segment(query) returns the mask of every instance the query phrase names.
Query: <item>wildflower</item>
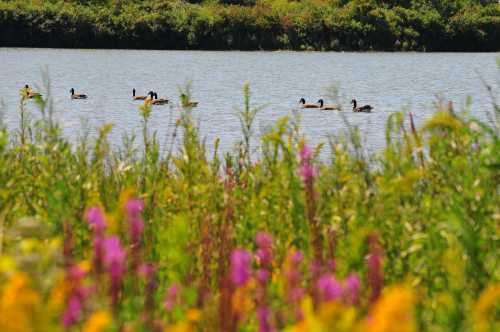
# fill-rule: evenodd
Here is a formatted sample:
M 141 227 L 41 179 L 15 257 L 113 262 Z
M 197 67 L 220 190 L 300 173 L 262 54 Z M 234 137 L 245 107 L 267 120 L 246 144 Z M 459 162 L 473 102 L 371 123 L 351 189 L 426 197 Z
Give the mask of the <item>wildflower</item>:
M 26 274 L 22 273 L 15 273 L 2 287 L 0 294 L 0 330 L 3 332 L 26 331 L 35 331 L 37 328 L 36 322 L 33 316 L 36 311 L 39 307 L 41 303 L 41 296 L 30 287 L 30 280 Z
M 93 207 L 93 208 L 88 209 L 86 215 L 87 220 L 91 227 L 94 233 L 103 233 L 106 227 L 103 211 L 98 207 Z
M 346 279 L 344 282 L 344 286 L 343 293 L 345 299 L 347 303 L 354 305 L 357 305 L 359 302 L 360 280 L 357 274 L 350 274 Z
M 296 320 L 301 320 L 303 317 L 302 311 L 299 304 L 305 294 L 305 290 L 302 286 L 302 276 L 299 270 L 299 265 L 303 260 L 303 255 L 301 251 L 295 251 L 293 254 L 289 255 L 284 273 L 286 277 L 286 296 L 287 302 L 291 305 Z
M 63 325 L 67 328 L 73 325 L 79 321 L 81 316 L 82 310 L 82 305 L 80 299 L 76 296 L 71 296 L 68 302 L 67 306 L 63 315 Z
M 101 332 L 105 331 L 108 326 L 109 326 L 111 322 L 111 318 L 109 313 L 106 311 L 98 311 L 92 314 L 92 315 L 83 327 L 82 332 Z
M 316 286 L 320 297 L 322 301 L 330 301 L 339 299 L 342 295 L 343 291 L 341 284 L 331 275 L 327 274 L 320 277 L 317 282 Z
M 171 311 L 177 301 L 177 300 L 179 293 L 180 287 L 178 284 L 174 283 L 168 289 L 163 303 L 165 308 L 167 311 Z
M 103 243 L 103 247 L 105 251 L 104 259 L 104 263 L 110 277 L 111 282 L 110 287 L 110 294 L 112 302 L 113 309 L 116 316 L 118 310 L 118 306 L 119 296 L 122 285 L 123 276 L 125 271 L 125 262 L 126 254 L 124 250 L 121 245 L 120 240 L 117 236 L 112 236 L 105 239 Z
M 256 244 L 258 248 L 256 254 L 259 265 L 261 266 L 256 273 L 256 278 L 258 282 L 257 287 L 256 302 L 257 308 L 258 332 L 268 332 L 274 330 L 271 323 L 272 315 L 271 311 L 268 306 L 267 289 L 270 277 L 272 264 L 272 258 L 273 254 L 272 249 L 272 238 L 268 233 L 260 232 L 256 236 Z
M 416 329 L 413 315 L 414 295 L 412 291 L 406 288 L 399 286 L 395 286 L 387 290 L 387 291 L 375 304 L 369 320 L 366 321 L 366 327 L 362 330 L 369 332 L 414 332 Z
M 144 230 L 144 223 L 140 217 L 140 214 L 144 208 L 144 204 L 142 200 L 135 199 L 131 199 L 126 202 L 125 208 L 127 211 L 129 226 L 129 235 L 130 241 L 133 246 L 137 246 L 139 244 L 140 238 Z
M 104 251 L 105 249 L 104 262 L 108 269 L 111 279 L 117 280 L 123 277 L 126 254 L 121 245 L 119 237 L 115 235 L 107 238 L 104 240 L 103 245 Z
M 257 309 L 257 317 L 259 324 L 258 331 L 261 332 L 269 332 L 274 331 L 271 324 L 270 325 L 271 317 L 271 313 L 268 307 L 260 307 L 258 308 Z
M 302 178 L 304 182 L 307 182 L 312 180 L 317 174 L 316 170 L 311 161 L 312 157 L 312 151 L 309 146 L 305 145 L 304 145 L 300 151 L 299 153 L 300 163 L 299 174 Z
M 250 267 L 251 257 L 250 253 L 243 249 L 237 249 L 232 252 L 231 257 L 231 280 L 234 285 L 238 287 L 244 285 L 249 279 L 251 275 Z
M 62 321 L 63 325 L 67 328 L 77 323 L 81 319 L 84 301 L 90 295 L 91 289 L 84 287 L 83 280 L 86 274 L 85 270 L 79 266 L 71 266 L 68 271 L 68 284 L 70 287 L 67 304 L 65 310 L 63 314 Z
M 488 315 L 493 315 L 494 307 L 499 303 L 500 299 L 500 284 L 496 284 L 488 287 L 481 293 L 479 297 L 474 306 L 473 314 L 475 330 L 480 332 L 484 331 L 488 331 L 489 325 Z
M 368 280 L 371 288 L 371 292 L 370 301 L 375 302 L 378 298 L 382 289 L 383 284 L 382 263 L 382 250 L 378 242 L 378 238 L 377 234 L 371 234 L 368 239 L 370 248 L 370 252 L 367 259 L 368 275 Z

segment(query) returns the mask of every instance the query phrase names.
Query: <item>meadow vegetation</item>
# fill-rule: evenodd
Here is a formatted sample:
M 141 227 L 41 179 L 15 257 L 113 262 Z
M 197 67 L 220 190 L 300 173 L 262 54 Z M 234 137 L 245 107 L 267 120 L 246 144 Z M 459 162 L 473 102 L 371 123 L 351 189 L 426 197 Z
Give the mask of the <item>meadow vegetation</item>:
M 400 0 L 396 1 L 374 0 L 193 0 L 122 1 L 110 0 L 48 0 L 44 1 L 0 0 L 0 46 L 13 46 L 87 48 L 201 49 L 210 50 L 228 49 L 251 50 L 291 49 L 296 50 L 400 50 L 437 51 L 498 51 L 500 47 L 500 4 L 495 0 Z
M 258 147 L 251 144 L 252 123 L 258 108 L 251 105 L 249 85 L 244 86 L 244 105 L 238 112 L 242 127 L 242 142 L 226 153 L 208 153 L 190 114 L 202 109 L 184 110 L 173 136 L 177 147 L 162 154 L 157 135 L 147 127 L 152 108 L 140 107 L 143 129 L 140 141 L 113 148 L 107 139 L 113 125 L 103 125 L 95 138 L 84 136 L 73 145 L 64 137 L 53 114 L 50 97 L 21 98 L 19 128 L 0 128 L 0 326 L 1 332 L 54 331 L 342 331 L 498 331 L 500 327 L 500 226 L 500 153 L 499 126 L 500 108 L 496 105 L 490 123 L 484 123 L 447 105 L 441 105 L 422 128 L 415 127 L 410 113 L 394 113 L 387 120 L 385 149 L 376 155 L 365 155 L 360 134 L 355 128 L 324 145 L 312 146 L 299 133 L 300 117 L 286 116 L 262 136 Z M 40 113 L 30 115 L 26 103 L 37 103 Z

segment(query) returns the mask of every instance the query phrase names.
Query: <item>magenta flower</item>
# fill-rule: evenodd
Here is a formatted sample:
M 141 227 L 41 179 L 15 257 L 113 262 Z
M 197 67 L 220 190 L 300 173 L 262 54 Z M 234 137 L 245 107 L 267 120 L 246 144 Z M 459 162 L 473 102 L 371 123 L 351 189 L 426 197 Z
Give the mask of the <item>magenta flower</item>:
M 171 311 L 177 301 L 178 296 L 180 288 L 179 284 L 173 283 L 168 289 L 163 303 L 165 308 L 167 311 Z
M 125 209 L 126 209 L 129 216 L 129 217 L 134 218 L 138 218 L 140 214 L 143 210 L 144 208 L 144 204 L 143 200 L 139 199 L 129 199 L 125 205 Z
M 381 292 L 383 285 L 382 258 L 382 250 L 378 242 L 378 238 L 377 234 L 371 234 L 368 238 L 370 248 L 370 252 L 367 258 L 368 278 L 369 283 L 371 288 L 371 292 L 370 301 L 375 302 L 378 298 Z
M 272 238 L 268 233 L 264 232 L 258 232 L 256 236 L 256 243 L 259 248 L 271 248 L 272 246 L 273 239 Z
M 274 331 L 274 330 L 271 324 L 271 313 L 268 307 L 258 307 L 256 311 L 258 322 L 258 331 L 261 332 L 269 332 Z
M 232 283 L 236 286 L 239 287 L 243 285 L 247 282 L 251 275 L 251 270 L 250 265 L 251 261 L 251 257 L 250 253 L 243 249 L 237 249 L 232 252 L 231 257 L 231 271 L 230 271 Z
M 77 266 L 71 266 L 67 272 L 68 278 L 68 282 L 71 288 L 68 297 L 68 301 L 66 305 L 66 308 L 63 314 L 62 321 L 63 325 L 68 328 L 76 323 L 81 319 L 82 311 L 83 304 L 85 300 L 90 294 L 92 290 L 83 286 L 82 283 L 84 278 L 86 274 L 82 269 Z
M 297 251 L 292 255 L 291 260 L 291 262 L 295 265 L 297 265 L 301 263 L 304 257 L 303 253 L 301 251 Z
M 93 207 L 89 209 L 88 208 L 86 215 L 87 220 L 90 225 L 92 229 L 95 233 L 103 233 L 106 227 L 104 215 L 103 211 L 98 207 Z
M 355 273 L 349 275 L 346 279 L 344 283 L 344 297 L 347 303 L 354 305 L 357 305 L 359 301 L 360 284 L 360 278 Z
M 313 158 L 312 157 L 312 150 L 308 145 L 304 144 L 304 145 L 300 151 L 299 152 L 299 156 L 301 161 L 309 159 Z
M 338 299 L 342 296 L 343 290 L 341 284 L 331 275 L 327 274 L 320 277 L 317 282 L 317 289 L 319 293 L 320 297 L 323 301 L 330 301 Z
M 122 277 L 125 270 L 125 261 L 126 255 L 125 251 L 121 245 L 120 239 L 115 235 L 105 239 L 103 242 L 103 248 L 105 252 L 104 257 L 104 262 L 107 268 L 111 278 L 115 280 L 121 280 Z
M 264 269 L 258 269 L 256 273 L 256 277 L 257 281 L 263 284 L 267 283 L 270 277 L 270 273 L 268 270 Z
M 127 214 L 129 225 L 129 235 L 130 241 L 133 246 L 138 246 L 139 244 L 140 238 L 144 230 L 144 221 L 140 218 L 140 214 L 144 208 L 144 204 L 142 200 L 136 199 L 129 199 L 126 204 L 125 207 Z
M 317 174 L 316 168 L 313 165 L 311 160 L 312 158 L 312 150 L 306 145 L 305 144 L 299 153 L 300 162 L 299 173 L 299 174 L 302 178 L 304 182 L 306 182 L 312 180 Z
M 69 299 L 66 309 L 64 312 L 62 320 L 63 324 L 65 328 L 68 328 L 76 323 L 80 320 L 82 312 L 82 307 L 81 302 L 79 298 L 75 296 L 71 296 Z

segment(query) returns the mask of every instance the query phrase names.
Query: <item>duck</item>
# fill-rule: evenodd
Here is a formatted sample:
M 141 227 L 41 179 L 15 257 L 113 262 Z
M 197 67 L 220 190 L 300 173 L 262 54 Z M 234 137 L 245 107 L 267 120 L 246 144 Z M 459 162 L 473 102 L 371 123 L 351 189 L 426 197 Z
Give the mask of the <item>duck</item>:
M 144 100 L 148 97 L 146 96 L 136 96 L 136 90 L 134 87 L 132 91 L 133 93 L 133 100 Z
M 323 99 L 319 99 L 318 101 L 319 107 L 321 110 L 341 110 L 341 108 L 340 106 L 335 104 L 331 105 L 325 105 Z
M 299 104 L 301 104 L 301 107 L 304 108 L 320 108 L 320 106 L 316 104 L 312 104 L 306 103 L 305 99 L 303 98 L 302 97 L 299 101 Z
M 151 102 L 154 105 L 163 105 L 168 103 L 168 99 L 164 98 L 158 98 L 158 96 L 156 92 L 153 93 L 153 98 Z
M 72 87 L 70 90 L 71 95 L 71 99 L 87 99 L 87 95 L 85 94 L 75 94 L 75 91 Z
M 373 108 L 371 105 L 366 105 L 358 107 L 357 108 L 357 103 L 356 99 L 353 99 L 351 102 L 351 103 L 353 106 L 353 112 L 363 112 L 370 113 Z
M 25 94 L 27 98 L 31 99 L 35 97 L 40 97 L 41 95 L 40 93 L 33 91 L 31 87 L 30 88 L 28 84 L 26 84 L 24 88 L 24 89 L 23 93 Z
M 180 96 L 182 107 L 187 108 L 191 108 L 196 107 L 198 106 L 198 102 L 192 101 L 191 102 L 186 94 L 181 94 Z

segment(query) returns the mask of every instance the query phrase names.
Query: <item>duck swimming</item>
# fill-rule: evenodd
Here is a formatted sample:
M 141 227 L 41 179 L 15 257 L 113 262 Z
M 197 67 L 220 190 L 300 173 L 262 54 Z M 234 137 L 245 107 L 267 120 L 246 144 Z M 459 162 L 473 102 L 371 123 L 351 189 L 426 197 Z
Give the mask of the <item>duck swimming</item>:
M 320 108 L 320 106 L 316 104 L 314 104 L 306 103 L 305 99 L 303 98 L 302 97 L 299 101 L 299 104 L 301 104 L 301 107 L 304 108 Z
M 366 105 L 358 107 L 357 108 L 357 103 L 356 99 L 353 99 L 351 102 L 351 103 L 353 106 L 353 112 L 363 112 L 370 113 L 373 108 L 371 105 Z
M 72 87 L 70 90 L 71 95 L 71 99 L 87 99 L 87 95 L 85 94 L 76 94 L 74 89 Z
M 338 105 L 325 105 L 323 99 L 318 99 L 319 107 L 322 110 L 341 110 L 341 107 Z

